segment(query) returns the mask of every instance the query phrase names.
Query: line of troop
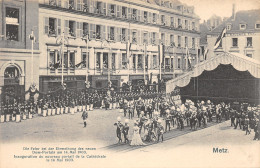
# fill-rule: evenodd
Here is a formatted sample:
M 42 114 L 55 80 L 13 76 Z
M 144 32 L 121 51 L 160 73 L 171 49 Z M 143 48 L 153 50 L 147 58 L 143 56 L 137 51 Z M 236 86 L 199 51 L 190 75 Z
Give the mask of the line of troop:
M 209 100 L 205 101 L 198 101 L 195 103 L 192 101 L 187 99 L 183 105 L 179 95 L 176 96 L 167 97 L 161 96 L 163 97 L 144 98 L 140 97 L 137 99 L 132 98 L 124 99 L 121 105 L 121 112 L 124 113 L 123 116 L 118 116 L 116 126 L 117 126 L 116 133 L 119 142 L 130 143 L 130 145 L 144 145 L 143 141 L 148 142 L 156 142 L 163 141 L 163 135 L 165 132 L 169 132 L 176 126 L 178 130 L 182 130 L 186 127 L 190 127 L 190 129 L 195 131 L 200 127 L 206 128 L 209 122 L 214 122 L 218 123 L 229 120 L 231 121 L 231 125 L 236 129 L 238 126 L 248 134 L 250 134 L 252 129 L 254 130 L 255 134 L 254 140 L 259 140 L 259 129 L 260 125 L 259 121 L 260 117 L 260 107 L 246 103 L 235 104 L 235 103 L 216 102 L 214 103 Z M 129 120 L 134 120 L 133 135 L 131 142 L 129 139 Z M 125 123 L 122 122 L 122 117 L 125 117 Z

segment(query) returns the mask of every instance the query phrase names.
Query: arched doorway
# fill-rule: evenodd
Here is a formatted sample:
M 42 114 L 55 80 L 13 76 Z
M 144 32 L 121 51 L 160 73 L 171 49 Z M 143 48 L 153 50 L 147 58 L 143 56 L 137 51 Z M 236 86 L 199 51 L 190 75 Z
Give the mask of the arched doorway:
M 21 83 L 21 73 L 18 68 L 14 65 L 11 65 L 7 67 L 4 72 L 4 79 L 3 96 L 3 101 L 7 103 L 12 103 L 15 101 L 22 101 L 24 98 L 24 85 L 20 85 Z

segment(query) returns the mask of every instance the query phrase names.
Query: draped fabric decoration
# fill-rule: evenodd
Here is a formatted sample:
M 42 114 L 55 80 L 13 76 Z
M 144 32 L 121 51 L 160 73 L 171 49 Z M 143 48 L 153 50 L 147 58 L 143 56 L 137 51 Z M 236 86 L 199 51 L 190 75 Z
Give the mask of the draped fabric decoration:
M 211 71 L 215 69 L 221 64 L 226 65 L 231 64 L 236 70 L 241 71 L 248 71 L 252 76 L 256 78 L 260 78 L 260 62 L 256 60 L 240 54 L 236 53 L 231 53 L 223 52 L 222 54 L 216 55 L 207 60 L 196 65 L 195 66 L 193 70 L 182 75 L 176 78 L 171 80 L 166 83 L 166 93 L 170 93 L 174 90 L 176 86 L 180 87 L 184 87 L 188 85 L 192 77 L 197 77 L 201 75 L 203 71 Z

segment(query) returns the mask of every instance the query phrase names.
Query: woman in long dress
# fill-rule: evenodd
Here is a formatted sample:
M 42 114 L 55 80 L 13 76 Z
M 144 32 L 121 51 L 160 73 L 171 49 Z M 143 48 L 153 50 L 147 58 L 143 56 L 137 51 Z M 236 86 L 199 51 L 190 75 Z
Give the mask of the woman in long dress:
M 132 140 L 130 144 L 131 146 L 146 145 L 145 142 L 144 144 L 139 133 L 139 129 L 140 129 L 137 125 L 137 123 L 135 123 L 133 129 L 134 133 L 133 131 L 133 135 Z

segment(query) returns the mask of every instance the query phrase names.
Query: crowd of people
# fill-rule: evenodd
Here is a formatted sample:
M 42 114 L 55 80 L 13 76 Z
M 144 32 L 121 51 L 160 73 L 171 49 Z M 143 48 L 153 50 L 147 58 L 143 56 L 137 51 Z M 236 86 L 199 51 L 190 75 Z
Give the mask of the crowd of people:
M 260 115 L 260 111 L 259 106 L 252 106 L 246 103 L 238 104 L 237 105 L 223 102 L 216 103 L 216 104 L 208 100 L 206 102 L 202 101 L 197 101 L 196 103 L 190 100 L 186 100 L 185 104 L 182 104 L 180 99 L 175 96 L 165 97 L 144 98 L 140 97 L 137 99 L 130 98 L 128 99 L 124 99 L 120 106 L 122 109 L 123 114 L 126 119 L 124 124 L 121 120 L 121 116 L 117 118 L 118 122 L 113 125 L 117 125 L 116 133 L 119 144 L 123 141 L 128 144 L 129 140 L 129 120 L 133 119 L 134 121 L 132 141 L 131 141 L 130 145 L 146 145 L 142 142 L 156 142 L 163 141 L 163 137 L 164 133 L 170 131 L 175 126 L 182 131 L 185 127 L 190 127 L 191 130 L 195 130 L 199 127 L 207 127 L 209 122 L 220 122 L 230 120 L 235 130 L 239 128 L 244 131 L 246 135 L 250 134 L 253 129 L 255 133 L 254 140 L 259 140 L 260 122 L 259 123 Z M 136 116 L 135 119 L 132 117 Z
M 162 141 L 164 140 L 164 133 L 171 130 L 175 126 L 182 131 L 185 127 L 190 127 L 191 130 L 195 130 L 199 127 L 207 127 L 209 122 L 221 122 L 224 120 L 230 120 L 235 129 L 240 129 L 244 131 L 246 135 L 250 134 L 253 130 L 255 134 L 254 140 L 259 140 L 259 130 L 260 126 L 259 119 L 259 106 L 252 105 L 245 103 L 236 105 L 232 103 L 204 101 L 196 101 L 186 100 L 184 104 L 182 102 L 179 95 L 171 96 L 169 95 L 165 96 L 165 93 L 149 92 L 138 93 L 130 92 L 113 92 L 115 91 L 99 92 L 97 90 L 93 92 L 81 91 L 77 92 L 73 91 L 64 91 L 57 94 L 39 96 L 37 100 L 32 99 L 24 101 L 14 99 L 12 102 L 1 103 L 1 122 L 7 122 L 11 121 L 20 122 L 27 119 L 31 119 L 36 116 L 45 116 L 59 115 L 68 113 L 73 114 L 76 112 L 84 112 L 96 109 L 120 109 L 122 115 L 115 124 L 117 127 L 117 136 L 120 143 L 123 141 L 132 145 L 144 145 L 143 141 L 149 142 Z M 133 129 L 134 135 L 130 142 L 129 133 L 130 128 L 129 123 L 132 119 L 134 123 Z M 88 117 L 86 113 L 82 115 L 84 122 L 84 127 L 86 127 L 86 118 Z M 123 124 L 122 117 L 127 118 Z M 143 133 L 141 137 L 141 132 Z
M 21 122 L 22 120 L 31 119 L 36 116 L 43 116 L 43 117 L 68 113 L 74 114 L 75 112 L 87 111 L 91 111 L 95 109 L 116 109 L 120 107 L 120 103 L 124 99 L 142 97 L 151 97 L 160 96 L 162 93 L 150 92 L 144 93 L 122 92 L 116 92 L 112 91 L 104 92 L 99 92 L 96 90 L 92 92 L 84 91 L 74 91 L 66 90 L 58 93 L 46 95 L 41 95 L 36 99 L 31 99 L 24 101 L 18 98 L 3 102 L 2 101 L 0 105 L 1 122 L 7 122 L 12 121 Z

